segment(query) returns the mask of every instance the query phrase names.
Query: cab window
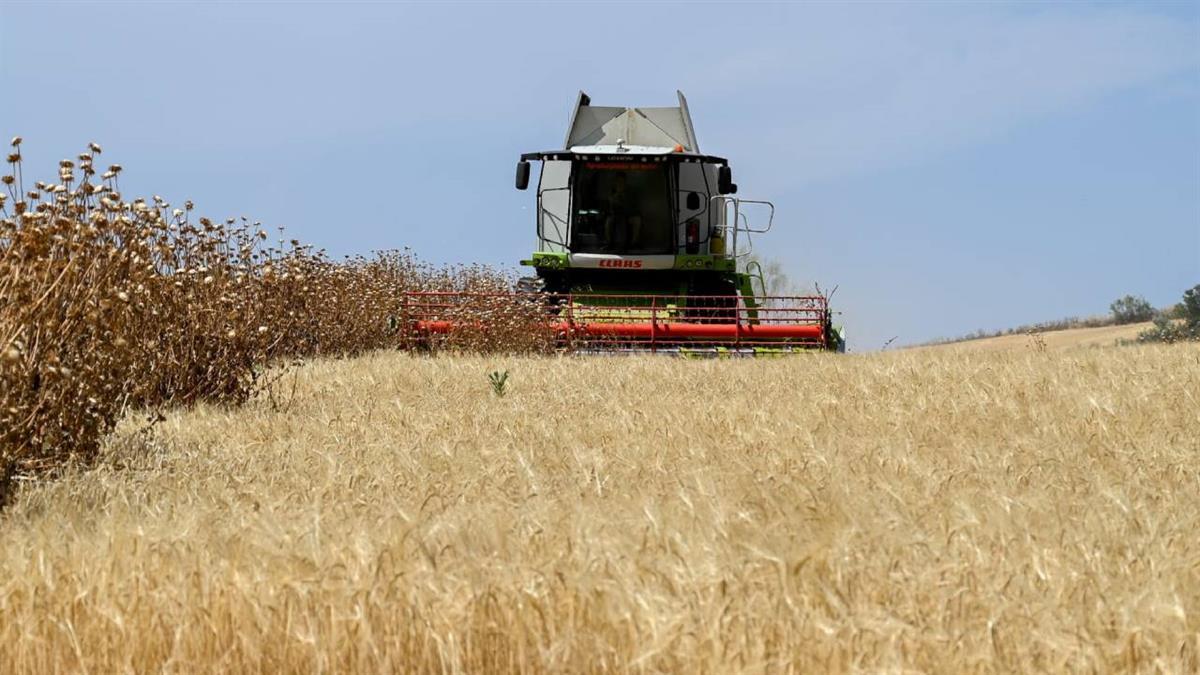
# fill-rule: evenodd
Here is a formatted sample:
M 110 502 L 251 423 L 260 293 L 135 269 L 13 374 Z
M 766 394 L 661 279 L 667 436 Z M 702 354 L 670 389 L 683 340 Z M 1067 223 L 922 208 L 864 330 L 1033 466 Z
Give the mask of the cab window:
M 669 254 L 674 252 L 671 201 L 667 165 L 638 163 L 597 161 L 593 162 L 576 162 L 572 183 L 572 206 L 571 251 L 583 253 L 642 254 Z

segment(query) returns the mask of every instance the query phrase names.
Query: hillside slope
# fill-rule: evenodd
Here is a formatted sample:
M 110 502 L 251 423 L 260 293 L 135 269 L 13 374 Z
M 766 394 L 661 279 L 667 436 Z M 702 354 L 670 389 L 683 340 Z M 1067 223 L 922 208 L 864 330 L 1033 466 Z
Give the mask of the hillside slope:
M 305 365 L 279 381 L 272 394 L 240 408 L 203 407 L 170 413 L 149 438 L 130 420 L 96 469 L 25 488 L 0 521 L 0 672 L 987 672 L 1136 671 L 1197 672 L 1200 625 L 1200 437 L 1200 345 L 1040 351 L 925 350 L 865 355 L 807 355 L 786 359 L 703 361 L 662 358 L 417 358 L 394 353 Z M 485 375 L 496 368 L 510 371 L 508 394 L 495 396 Z
M 1080 347 L 1113 346 L 1124 340 L 1135 340 L 1140 333 L 1152 327 L 1152 322 L 1106 326 L 1090 328 L 1078 328 L 1039 332 L 1036 337 L 1026 334 L 1016 334 L 929 345 L 922 345 L 909 348 L 921 350 L 925 349 L 975 351 L 992 351 L 1030 348 L 1040 339 L 1048 349 L 1062 349 Z

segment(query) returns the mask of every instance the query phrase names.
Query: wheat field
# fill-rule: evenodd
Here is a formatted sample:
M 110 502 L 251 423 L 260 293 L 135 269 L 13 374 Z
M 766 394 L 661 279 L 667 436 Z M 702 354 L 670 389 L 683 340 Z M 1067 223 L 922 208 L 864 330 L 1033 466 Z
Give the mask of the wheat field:
M 121 423 L 94 466 L 23 486 L 0 520 L 0 672 L 931 672 L 1196 672 L 1200 661 L 1200 346 L 1180 345 L 971 353 L 933 350 L 864 355 L 709 361 L 660 358 L 420 357 L 388 352 L 343 360 L 317 360 L 294 369 L 241 408 L 202 405 L 170 413 L 149 432 L 136 414 Z M 496 368 L 510 372 L 506 396 L 494 394 L 485 375 Z

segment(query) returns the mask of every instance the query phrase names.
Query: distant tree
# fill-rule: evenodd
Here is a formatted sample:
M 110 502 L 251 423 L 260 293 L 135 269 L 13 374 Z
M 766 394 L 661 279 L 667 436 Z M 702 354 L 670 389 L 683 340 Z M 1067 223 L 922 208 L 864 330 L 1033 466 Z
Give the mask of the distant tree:
M 1140 296 L 1127 295 L 1111 303 L 1110 309 L 1117 324 L 1124 324 L 1144 322 L 1152 320 L 1155 315 L 1155 309 L 1146 299 Z
M 789 277 L 782 262 L 777 259 L 760 257 L 756 255 L 750 255 L 747 260 L 747 268 L 752 263 L 757 263 L 761 270 L 765 288 L 760 289 L 755 282 L 755 292 L 765 290 L 765 296 L 808 295 L 814 291 L 796 283 Z
M 1159 311 L 1158 316 L 1164 317 L 1168 319 L 1184 319 L 1186 316 L 1186 308 L 1184 304 L 1180 302 Z
M 1180 305 L 1182 308 L 1179 318 L 1183 319 L 1189 328 L 1200 329 L 1200 284 L 1197 285 L 1185 291 L 1183 295 L 1183 299 Z

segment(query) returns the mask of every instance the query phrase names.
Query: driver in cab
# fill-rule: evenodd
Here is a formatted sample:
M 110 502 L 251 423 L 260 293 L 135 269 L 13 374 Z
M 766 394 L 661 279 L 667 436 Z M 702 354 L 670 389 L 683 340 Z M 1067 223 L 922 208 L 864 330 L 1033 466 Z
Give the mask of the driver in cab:
M 607 198 L 607 212 L 604 224 L 604 239 L 607 244 L 606 248 L 611 252 L 619 253 L 627 250 L 632 242 L 640 241 L 640 234 L 642 219 L 639 214 L 632 214 L 632 199 L 628 189 L 627 178 L 624 172 L 617 172 Z

